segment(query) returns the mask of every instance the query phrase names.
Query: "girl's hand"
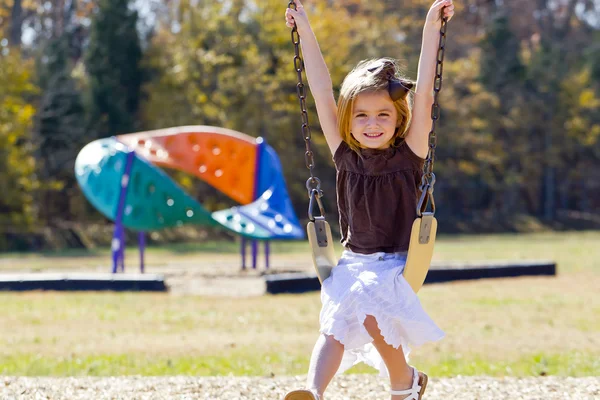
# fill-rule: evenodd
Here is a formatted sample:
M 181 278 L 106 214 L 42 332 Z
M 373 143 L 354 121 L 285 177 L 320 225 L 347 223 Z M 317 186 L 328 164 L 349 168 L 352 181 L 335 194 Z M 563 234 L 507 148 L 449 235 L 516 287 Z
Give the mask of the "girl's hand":
M 293 0 L 296 5 L 296 10 L 289 8 L 286 9 L 285 17 L 286 19 L 286 26 L 290 28 L 296 27 L 300 36 L 302 36 L 303 32 L 307 32 L 310 28 L 309 22 L 303 6 L 299 0 Z
M 427 15 L 426 21 L 426 25 L 432 25 L 440 27 L 442 18 L 447 18 L 449 22 L 454 14 L 454 9 L 453 0 L 435 0 L 434 4 L 431 7 Z

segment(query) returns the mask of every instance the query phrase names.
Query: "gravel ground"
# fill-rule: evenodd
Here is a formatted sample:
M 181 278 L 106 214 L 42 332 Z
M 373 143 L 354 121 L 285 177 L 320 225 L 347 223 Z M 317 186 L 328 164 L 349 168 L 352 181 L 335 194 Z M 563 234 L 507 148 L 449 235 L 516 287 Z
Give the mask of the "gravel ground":
M 260 400 L 281 400 L 288 389 L 301 387 L 305 377 L 279 377 L 273 378 L 247 377 L 137 377 L 93 378 L 89 377 L 57 378 L 0 377 L 0 399 L 7 399 L 88 400 L 121 399 L 187 399 L 210 400 L 216 399 L 237 400 L 247 399 Z M 562 378 L 556 377 L 522 378 L 458 377 L 447 379 L 431 379 L 425 396 L 427 400 L 450 400 L 454 399 L 467 400 L 483 399 L 506 400 L 534 400 L 570 399 L 585 400 L 600 399 L 600 377 L 580 378 Z M 383 380 L 374 375 L 344 375 L 334 379 L 327 393 L 327 400 L 348 400 L 352 399 L 371 400 L 387 400 L 387 386 Z

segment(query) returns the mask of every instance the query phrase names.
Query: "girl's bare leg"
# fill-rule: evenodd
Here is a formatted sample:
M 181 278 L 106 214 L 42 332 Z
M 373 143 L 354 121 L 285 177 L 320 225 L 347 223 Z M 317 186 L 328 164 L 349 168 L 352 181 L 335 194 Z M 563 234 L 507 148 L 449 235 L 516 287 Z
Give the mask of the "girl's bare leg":
M 310 365 L 307 378 L 307 388 L 317 391 L 322 400 L 324 392 L 334 376 L 338 369 L 342 359 L 344 350 L 344 346 L 332 336 L 321 334 L 318 339 L 314 347 L 311 357 Z
M 412 385 L 413 375 L 412 368 L 407 364 L 406 359 L 401 347 L 397 349 L 385 342 L 374 316 L 368 315 L 365 320 L 364 325 L 371 337 L 374 339 L 373 344 L 381 356 L 388 370 L 390 377 L 391 390 L 402 390 L 410 388 Z M 392 395 L 391 400 L 400 400 L 405 399 L 408 395 Z

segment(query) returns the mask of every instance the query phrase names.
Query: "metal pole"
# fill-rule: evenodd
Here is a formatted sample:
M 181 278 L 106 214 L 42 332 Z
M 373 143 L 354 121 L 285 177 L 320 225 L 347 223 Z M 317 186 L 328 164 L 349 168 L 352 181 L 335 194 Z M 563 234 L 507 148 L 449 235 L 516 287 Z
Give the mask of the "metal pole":
M 115 223 L 112 242 L 111 241 L 112 259 L 112 272 L 113 274 L 118 272 L 118 265 L 120 253 L 120 248 L 121 244 L 120 237 L 120 221 L 117 220 Z
M 113 253 L 113 267 L 112 272 L 117 273 L 119 269 L 119 263 L 123 273 L 124 269 L 124 253 L 125 241 L 124 228 L 122 223 L 123 217 L 123 212 L 125 205 L 125 200 L 129 183 L 129 179 L 135 155 L 135 151 L 128 151 L 126 159 L 126 163 L 124 172 L 121 178 L 119 197 L 117 208 L 117 214 L 115 220 L 115 229 L 111 246 Z
M 123 225 L 121 222 L 120 227 L 120 244 L 121 244 L 119 252 L 120 252 L 119 256 L 120 264 L 120 272 L 124 273 L 124 267 L 125 249 L 126 245 L 125 234 L 125 230 Z
M 240 240 L 241 246 L 241 250 L 242 266 L 242 270 L 245 270 L 246 268 L 246 241 L 245 237 L 241 236 L 240 238 L 242 239 Z
M 265 240 L 264 244 L 265 254 L 265 267 L 268 271 L 269 267 L 270 247 L 270 241 L 266 240 Z
M 145 233 L 141 230 L 138 235 L 139 242 L 140 258 L 140 271 L 142 274 L 145 273 L 144 259 L 145 243 Z
M 252 268 L 255 269 L 256 269 L 257 265 L 257 258 L 258 248 L 258 244 L 256 240 L 253 240 L 252 243 Z

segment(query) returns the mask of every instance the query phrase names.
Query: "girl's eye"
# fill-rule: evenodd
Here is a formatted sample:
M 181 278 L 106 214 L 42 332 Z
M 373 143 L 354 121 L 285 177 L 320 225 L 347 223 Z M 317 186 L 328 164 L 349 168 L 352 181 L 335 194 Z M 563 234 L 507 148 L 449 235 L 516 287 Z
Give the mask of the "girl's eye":
M 366 117 L 366 114 L 362 113 L 358 114 L 355 116 L 358 118 L 362 118 Z
M 387 117 L 390 115 L 387 113 L 382 113 L 378 115 L 381 117 Z

